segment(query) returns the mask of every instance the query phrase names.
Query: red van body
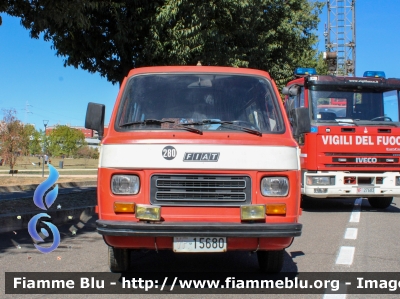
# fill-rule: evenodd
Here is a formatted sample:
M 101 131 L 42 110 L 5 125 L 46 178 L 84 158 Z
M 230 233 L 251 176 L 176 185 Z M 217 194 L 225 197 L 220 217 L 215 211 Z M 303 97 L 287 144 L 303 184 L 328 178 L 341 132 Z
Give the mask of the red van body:
M 289 124 L 275 84 L 268 73 L 260 70 L 224 67 L 192 66 L 142 67 L 132 70 L 122 83 L 111 117 L 106 135 L 102 138 L 98 172 L 98 231 L 109 246 L 109 261 L 111 272 L 126 271 L 130 265 L 130 249 L 171 250 L 175 252 L 222 252 L 234 250 L 256 251 L 261 269 L 267 272 L 278 272 L 282 269 L 285 248 L 291 245 L 294 237 L 300 236 L 302 226 L 299 222 L 300 208 L 300 171 L 299 148 L 292 136 Z M 86 127 L 102 131 L 104 119 L 104 106 L 90 102 L 86 118 Z M 95 119 L 100 119 L 100 125 L 94 125 Z

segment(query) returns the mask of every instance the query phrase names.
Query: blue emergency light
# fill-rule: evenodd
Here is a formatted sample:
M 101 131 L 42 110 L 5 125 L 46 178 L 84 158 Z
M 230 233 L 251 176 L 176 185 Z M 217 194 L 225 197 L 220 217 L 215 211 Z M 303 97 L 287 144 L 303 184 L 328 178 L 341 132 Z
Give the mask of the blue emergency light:
M 365 71 L 363 77 L 370 77 L 385 78 L 385 73 L 382 71 Z
M 312 75 L 316 75 L 317 73 L 315 68 L 308 68 L 298 67 L 300 68 L 296 68 L 294 72 L 294 75 L 299 77 L 302 76 Z

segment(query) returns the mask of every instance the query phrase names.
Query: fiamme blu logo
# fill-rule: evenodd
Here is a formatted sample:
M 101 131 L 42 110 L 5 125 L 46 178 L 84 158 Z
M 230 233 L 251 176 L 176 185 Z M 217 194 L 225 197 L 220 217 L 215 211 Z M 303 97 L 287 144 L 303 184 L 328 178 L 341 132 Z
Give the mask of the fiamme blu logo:
M 52 165 L 48 164 L 49 170 L 49 177 L 37 187 L 34 193 L 33 200 L 35 205 L 39 208 L 45 211 L 49 209 L 56 199 L 58 194 L 58 184 L 52 189 L 51 188 L 56 182 L 58 180 L 59 174 L 58 172 Z M 46 213 L 39 213 L 30 220 L 28 224 L 28 230 L 30 235 L 37 243 L 44 242 L 44 240 L 37 231 L 37 225 L 39 221 L 45 225 L 51 232 L 53 236 L 53 244 L 49 247 L 44 247 L 34 244 L 34 245 L 39 251 L 43 253 L 47 253 L 51 252 L 56 249 L 59 245 L 60 241 L 60 234 L 57 227 L 53 223 L 46 221 L 40 219 L 43 218 L 51 218 L 51 216 Z M 49 235 L 49 231 L 45 228 L 41 228 L 40 232 L 46 239 Z M 50 191 L 47 190 L 51 189 Z

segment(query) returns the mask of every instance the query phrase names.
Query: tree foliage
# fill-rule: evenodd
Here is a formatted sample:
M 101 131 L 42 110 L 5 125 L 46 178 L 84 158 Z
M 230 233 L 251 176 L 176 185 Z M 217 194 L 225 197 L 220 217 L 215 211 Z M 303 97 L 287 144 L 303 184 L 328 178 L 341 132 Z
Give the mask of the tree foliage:
M 4 159 L 6 164 L 8 164 L 12 171 L 17 162 L 18 158 L 22 155 L 26 153 L 28 147 L 29 141 L 29 136 L 22 123 L 22 122 L 17 119 L 16 115 L 16 111 L 13 109 L 3 109 L 3 113 L 4 115 L 3 119 L 0 123 L 0 156 Z M 10 172 L 13 174 L 13 171 Z
M 65 66 L 79 67 L 90 72 L 97 72 L 113 83 L 121 83 L 129 70 L 136 67 L 156 65 L 195 65 L 199 60 L 205 65 L 213 65 L 247 67 L 268 70 L 281 87 L 291 78 L 294 67 L 315 64 L 318 57 L 314 48 L 317 38 L 314 32 L 319 21 L 318 16 L 323 6 L 322 2 L 311 0 L 158 0 L 105 1 L 79 0 L 60 1 L 38 0 L 8 0 L 8 5 L 4 11 L 9 14 L 21 18 L 22 25 L 29 30 L 32 37 L 39 38 L 42 32 L 45 40 L 51 41 L 57 55 L 65 58 L 64 62 Z
M 48 141 L 46 144 L 45 151 L 52 156 L 62 156 L 60 155 L 72 156 L 76 154 L 77 150 L 81 147 L 85 145 L 85 137 L 83 133 L 79 130 L 70 127 L 65 125 L 59 125 L 51 131 L 47 139 Z
M 93 148 L 87 145 L 86 145 L 79 148 L 76 153 L 76 158 L 93 159 L 98 159 L 99 157 L 99 152 L 97 148 Z
M 318 25 L 318 15 L 322 7 L 321 3 L 302 0 L 277 1 L 273 0 L 223 1 L 205 1 L 201 0 L 187 1 L 168 0 L 159 10 L 156 25 L 161 26 L 164 34 L 159 37 L 159 55 L 165 56 L 164 60 L 174 64 L 194 64 L 198 60 L 207 65 L 223 65 L 261 69 L 269 71 L 279 85 L 283 85 L 292 77 L 294 67 L 308 65 L 315 61 L 316 53 L 314 47 L 318 37 L 312 32 Z
M 326 60 L 323 59 L 323 54 L 321 51 L 318 56 L 318 60 L 316 64 L 316 68 L 317 74 L 324 75 L 328 75 L 329 71 L 328 70 L 328 65 L 326 61 Z
M 28 145 L 28 153 L 31 155 L 37 155 L 41 153 L 42 149 L 42 135 L 37 131 L 33 125 L 27 124 L 29 125 L 25 125 L 24 130 L 25 128 L 25 133 L 27 136 L 29 140 Z
M 83 158 L 84 160 L 84 165 L 86 169 L 88 159 L 98 159 L 99 157 L 99 153 L 98 149 L 92 148 L 87 145 L 80 147 L 77 151 L 75 157 L 78 158 Z
M 24 125 L 21 121 L 17 119 L 15 109 L 3 109 L 4 116 L 0 123 L 0 158 L 5 160 L 5 163 L 9 165 L 12 171 L 17 163 L 18 158 L 22 155 L 37 155 L 45 153 L 51 156 L 59 156 L 63 155 L 70 156 L 75 156 L 98 159 L 100 153 L 95 149 L 89 148 L 86 143 L 84 134 L 79 130 L 63 125 L 58 125 L 45 136 L 44 131 L 37 131 L 33 125 Z

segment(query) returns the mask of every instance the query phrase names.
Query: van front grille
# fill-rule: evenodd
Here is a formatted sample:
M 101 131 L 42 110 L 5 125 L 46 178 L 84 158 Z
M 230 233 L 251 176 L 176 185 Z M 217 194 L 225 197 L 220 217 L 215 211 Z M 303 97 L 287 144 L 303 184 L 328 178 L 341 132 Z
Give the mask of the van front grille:
M 151 185 L 150 190 L 151 194 L 150 203 L 164 206 L 207 206 L 211 205 L 216 206 L 220 205 L 225 206 L 238 206 L 251 203 L 251 180 L 249 176 L 217 175 L 158 175 L 151 176 Z

